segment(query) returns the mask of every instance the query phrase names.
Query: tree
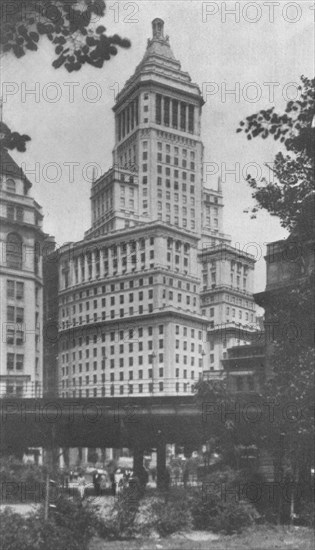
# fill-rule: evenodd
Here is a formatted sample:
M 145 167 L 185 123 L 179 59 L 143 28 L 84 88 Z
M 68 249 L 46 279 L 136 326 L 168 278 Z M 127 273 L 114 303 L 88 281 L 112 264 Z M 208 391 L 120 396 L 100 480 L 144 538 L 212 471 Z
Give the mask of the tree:
M 262 110 L 255 114 L 248 116 L 245 121 L 241 121 L 237 132 L 245 132 L 248 140 L 258 137 L 264 139 L 271 137 L 282 144 L 282 149 L 275 157 L 272 172 L 274 176 L 273 181 L 267 181 L 264 177 L 259 183 L 248 174 L 247 180 L 253 191 L 253 197 L 256 201 L 258 209 L 265 209 L 272 215 L 279 217 L 282 226 L 292 232 L 299 233 L 301 238 L 314 235 L 314 166 L 315 144 L 314 110 L 315 104 L 315 80 L 310 80 L 302 75 L 299 90 L 299 98 L 294 101 L 289 101 L 283 114 L 276 113 L 274 107 L 267 110 Z M 253 212 L 258 211 L 255 206 Z
M 24 2 L 17 0 L 4 0 L 0 6 L 0 51 L 2 55 L 12 53 L 16 58 L 21 58 L 28 52 L 36 52 L 45 36 L 55 47 L 56 57 L 51 64 L 57 69 L 63 66 L 68 72 L 77 71 L 86 63 L 97 68 L 102 68 L 105 62 L 118 53 L 118 47 L 129 48 L 131 44 L 129 40 L 115 34 L 111 36 L 106 34 L 106 28 L 102 25 L 98 25 L 98 20 L 105 15 L 106 8 L 104 0 L 28 0 Z M 30 140 L 29 136 L 11 130 L 1 121 L 0 126 L 0 148 L 15 149 L 23 153 L 26 149 L 26 143 Z
M 288 103 L 284 114 L 279 115 L 271 108 L 252 115 L 240 123 L 238 132 L 245 131 L 248 139 L 272 137 L 282 143 L 283 150 L 277 153 L 273 167 L 274 181 L 268 182 L 264 179 L 259 182 L 249 176 L 248 181 L 259 209 L 265 209 L 272 215 L 278 216 L 282 225 L 291 233 L 282 245 L 281 258 L 275 261 L 290 274 L 281 287 L 264 293 L 261 304 L 265 307 L 267 321 L 277 325 L 278 329 L 273 339 L 270 360 L 271 372 L 261 390 L 261 398 L 275 405 L 275 419 L 261 426 L 260 435 L 274 459 L 279 481 L 289 480 L 291 489 L 291 521 L 294 516 L 294 502 L 298 482 L 305 487 L 310 485 L 310 469 L 313 461 L 314 411 L 314 358 L 312 329 L 314 324 L 314 260 L 313 256 L 314 238 L 314 133 L 315 81 L 301 76 L 300 98 Z M 291 247 L 300 252 L 290 263 Z M 292 327 L 290 332 L 283 330 L 283 326 Z
M 240 469 L 241 457 L 243 451 L 250 445 L 257 441 L 257 424 L 249 421 L 241 413 L 242 409 L 248 402 L 246 395 L 240 394 L 236 396 L 229 391 L 227 378 L 222 380 L 199 380 L 196 385 L 197 394 L 196 395 L 197 402 L 201 403 L 204 423 L 204 435 L 208 436 L 208 440 L 211 440 L 211 452 L 219 453 L 224 463 L 236 469 Z M 248 409 L 248 414 L 251 414 Z
M 104 16 L 106 7 L 104 0 L 29 0 L 25 3 L 18 0 L 5 0 L 1 7 L 1 37 L 0 46 L 3 53 L 11 52 L 18 58 L 24 56 L 27 51 L 37 51 L 41 37 L 46 36 L 55 46 L 56 59 L 52 63 L 55 68 L 63 66 L 70 72 L 78 70 L 86 63 L 98 68 L 103 67 L 104 62 L 116 55 L 118 51 L 117 47 L 130 48 L 130 41 L 120 37 L 116 34 L 112 36 L 106 35 L 106 28 L 102 25 L 96 25 L 100 18 Z

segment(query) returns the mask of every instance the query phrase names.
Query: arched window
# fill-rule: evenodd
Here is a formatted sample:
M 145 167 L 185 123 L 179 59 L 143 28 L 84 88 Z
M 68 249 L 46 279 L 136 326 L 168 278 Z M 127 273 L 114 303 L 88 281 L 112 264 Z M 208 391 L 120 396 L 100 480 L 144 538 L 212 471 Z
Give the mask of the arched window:
M 16 185 L 14 180 L 10 178 L 11 179 L 7 179 L 6 184 L 6 188 L 8 192 L 12 193 L 16 193 Z
M 7 266 L 16 269 L 22 269 L 22 246 L 23 248 L 22 238 L 18 234 L 14 233 L 10 233 L 7 237 L 7 243 L 6 254 Z

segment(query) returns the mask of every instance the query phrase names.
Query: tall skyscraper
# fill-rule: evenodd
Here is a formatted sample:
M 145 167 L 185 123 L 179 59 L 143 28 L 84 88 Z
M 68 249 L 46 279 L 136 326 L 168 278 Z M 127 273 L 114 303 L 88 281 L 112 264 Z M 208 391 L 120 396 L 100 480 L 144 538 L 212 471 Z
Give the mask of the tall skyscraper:
M 42 389 L 43 353 L 42 346 L 42 319 L 43 315 L 42 294 L 42 258 L 44 242 L 46 237 L 42 230 L 42 209 L 30 194 L 31 183 L 5 149 L 2 147 L 0 161 L 1 236 L 0 285 L 1 304 L 0 308 L 1 330 L 0 379 L 0 395 L 27 397 L 41 396 Z
M 149 39 L 144 57 L 117 97 L 114 108 L 116 128 L 113 156 L 113 167 L 92 184 L 91 201 L 92 226 L 86 233 L 83 241 L 68 244 L 60 249 L 59 288 L 59 384 L 61 395 L 86 397 L 110 395 L 151 394 L 166 395 L 192 393 L 197 380 L 206 372 L 221 372 L 221 360 L 228 345 L 248 342 L 254 320 L 253 282 L 254 258 L 233 248 L 223 230 L 223 199 L 220 181 L 216 189 L 207 189 L 203 182 L 203 144 L 201 140 L 201 113 L 203 101 L 199 87 L 181 67 L 173 53 L 161 19 L 152 21 L 153 37 Z

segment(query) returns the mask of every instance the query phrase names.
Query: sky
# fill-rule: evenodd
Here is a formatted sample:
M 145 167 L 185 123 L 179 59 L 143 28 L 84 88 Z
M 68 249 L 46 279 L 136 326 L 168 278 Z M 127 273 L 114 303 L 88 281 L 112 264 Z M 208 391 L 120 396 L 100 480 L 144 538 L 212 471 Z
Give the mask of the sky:
M 312 78 L 314 70 L 314 10 L 311 2 L 210 2 L 197 0 L 123 1 L 107 1 L 107 9 L 104 19 L 96 24 L 104 24 L 109 34 L 118 34 L 131 40 L 131 49 L 122 50 L 99 70 L 86 65 L 78 72 L 69 74 L 64 68 L 56 70 L 51 66 L 54 55 L 53 46 L 43 38 L 38 53 L 31 52 L 19 60 L 10 55 L 4 55 L 1 60 L 1 94 L 4 102 L 3 119 L 12 129 L 32 136 L 25 153 L 11 153 L 33 184 L 31 193 L 43 208 L 45 232 L 54 235 L 59 246 L 66 242 L 80 240 L 90 225 L 90 192 L 92 173 L 99 175 L 110 168 L 114 143 L 114 116 L 112 110 L 115 96 L 143 57 L 148 39 L 152 35 L 151 22 L 156 16 L 162 18 L 175 56 L 203 92 L 205 102 L 202 115 L 202 138 L 205 148 L 205 185 L 216 187 L 218 175 L 222 179 L 224 199 L 224 231 L 231 236 L 233 244 L 256 256 L 255 292 L 265 288 L 265 243 L 285 238 L 286 233 L 277 219 L 261 211 L 255 220 L 243 211 L 254 206 L 250 189 L 245 180 L 247 173 L 271 178 L 271 172 L 265 165 L 272 162 L 280 144 L 270 139 L 247 141 L 243 133 L 235 133 L 240 121 L 247 116 L 274 105 L 278 111 L 283 111 L 287 102 L 297 96 L 297 86 L 302 75 Z

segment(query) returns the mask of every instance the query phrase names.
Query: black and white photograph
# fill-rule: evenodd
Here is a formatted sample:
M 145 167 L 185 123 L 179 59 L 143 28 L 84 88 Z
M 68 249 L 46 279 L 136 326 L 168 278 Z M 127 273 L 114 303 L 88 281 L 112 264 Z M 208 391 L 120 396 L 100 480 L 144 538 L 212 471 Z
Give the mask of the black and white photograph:
M 314 1 L 93 0 L 0 0 L 0 330 L 0 550 L 313 550 L 315 469 L 314 440 L 314 330 L 315 154 Z

